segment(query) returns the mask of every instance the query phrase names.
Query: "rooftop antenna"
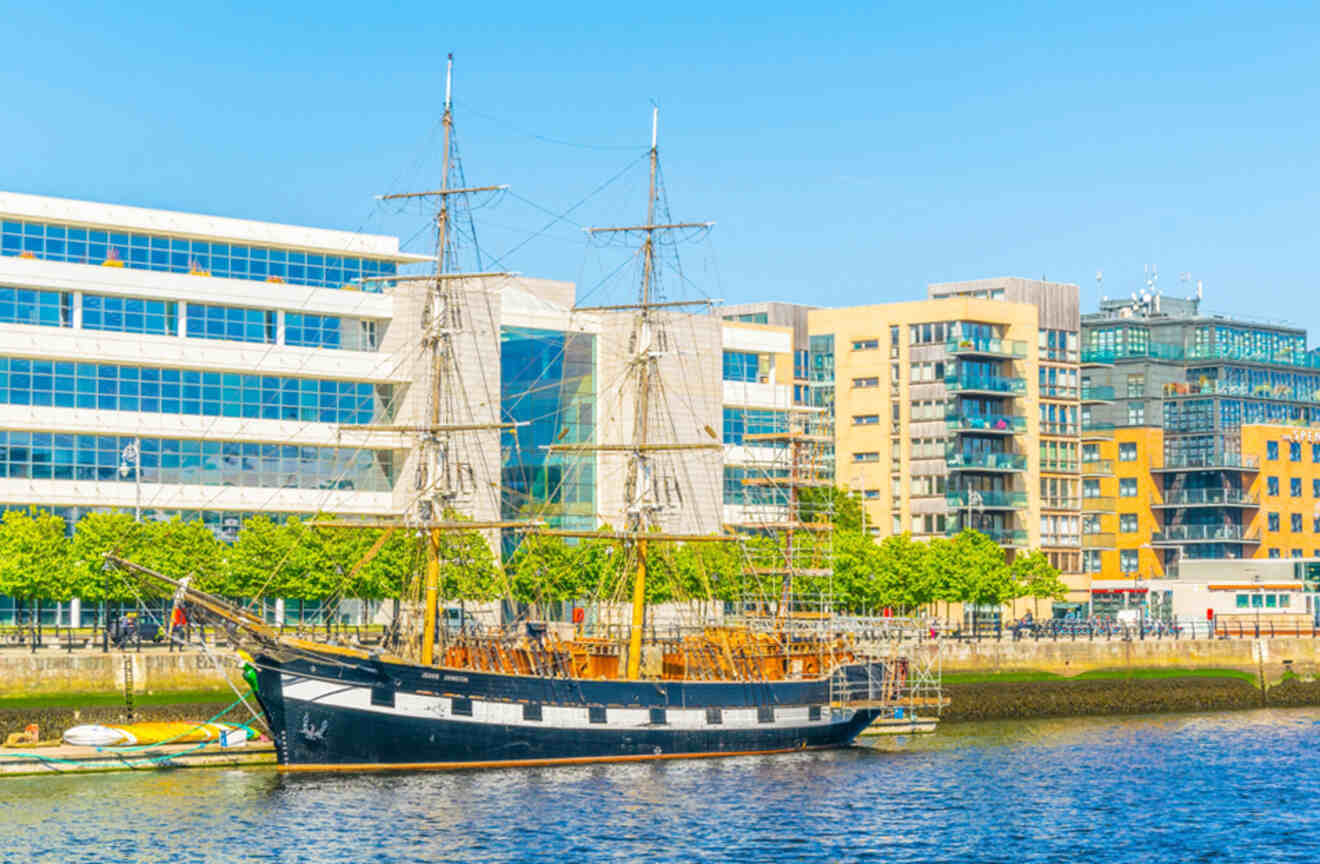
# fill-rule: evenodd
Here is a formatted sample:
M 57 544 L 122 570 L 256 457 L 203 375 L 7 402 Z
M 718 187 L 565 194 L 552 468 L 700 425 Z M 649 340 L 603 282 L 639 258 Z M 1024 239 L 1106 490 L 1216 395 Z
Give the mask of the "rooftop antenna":
M 1103 272 L 1101 269 L 1097 269 L 1095 279 L 1097 286 L 1097 293 L 1100 298 L 1100 302 L 1104 302 L 1107 298 L 1103 295 Z
M 1197 282 L 1196 296 L 1196 300 L 1199 301 L 1203 299 L 1203 281 L 1198 279 Z

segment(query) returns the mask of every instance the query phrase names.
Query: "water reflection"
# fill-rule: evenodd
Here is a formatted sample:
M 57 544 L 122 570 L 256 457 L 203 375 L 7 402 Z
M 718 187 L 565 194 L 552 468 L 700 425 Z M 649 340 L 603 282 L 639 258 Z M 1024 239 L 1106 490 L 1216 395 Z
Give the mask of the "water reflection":
M 268 770 L 187 771 L 6 780 L 0 786 L 1 861 L 381 861 L 420 862 L 465 860 L 682 861 L 1052 861 L 1314 861 L 1320 828 L 1314 805 L 1320 786 L 1314 755 L 1320 743 L 1320 710 L 1282 710 L 1225 714 L 948 725 L 935 736 L 875 740 L 855 750 L 768 757 L 413 775 L 280 775 Z

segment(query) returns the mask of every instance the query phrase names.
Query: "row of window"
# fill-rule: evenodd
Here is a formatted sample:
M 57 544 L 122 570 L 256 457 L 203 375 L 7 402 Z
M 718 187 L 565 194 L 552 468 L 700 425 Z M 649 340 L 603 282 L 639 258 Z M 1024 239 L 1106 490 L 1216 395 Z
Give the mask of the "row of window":
M 1250 594 L 1240 593 L 1235 595 L 1235 608 L 1241 609 L 1252 608 L 1291 608 L 1291 595 L 1287 593 L 1269 594 L 1254 593 Z M 1292 550 L 1298 554 L 1294 557 L 1300 557 L 1301 550 Z
M 1302 478 L 1289 478 L 1289 497 L 1303 497 L 1303 485 Z M 1280 496 L 1280 478 L 1274 476 L 1266 477 L 1267 496 Z M 1311 496 L 1320 499 L 1320 479 L 1313 478 L 1311 482 L 1312 487 Z
M 1267 517 L 1267 529 L 1272 532 L 1277 532 L 1281 530 L 1281 515 L 1277 512 L 1268 512 Z M 1290 516 L 1290 531 L 1296 533 L 1303 532 L 1304 519 L 1303 514 L 1293 512 Z M 1312 532 L 1320 534 L 1320 516 L 1312 516 Z
M 17 478 L 137 482 L 132 444 L 138 444 L 142 483 L 195 484 L 211 486 L 239 486 L 310 489 L 353 489 L 365 491 L 391 491 L 395 477 L 391 452 L 343 448 L 246 443 L 164 438 L 145 438 L 39 433 L 0 430 L 0 477 Z
M 174 336 L 178 334 L 178 302 L 85 293 L 81 296 L 82 327 L 89 330 Z M 273 344 L 278 342 L 278 313 L 274 310 L 187 303 L 185 332 L 188 337 Z M 377 323 L 370 320 L 290 312 L 285 315 L 285 345 L 374 351 L 377 346 Z M 43 326 L 72 327 L 74 322 L 74 296 L 72 292 L 26 289 L 0 285 L 0 322 Z
M 301 252 L 282 248 L 204 241 L 161 235 L 111 232 L 30 221 L 5 221 L 0 224 L 0 254 L 97 265 L 108 264 L 139 269 L 263 281 L 280 281 L 299 285 L 338 288 L 363 277 L 396 276 L 396 262 L 362 257 Z M 365 283 L 362 289 L 378 293 L 380 283 Z
M 1302 442 L 1296 441 L 1288 441 L 1289 462 L 1303 462 L 1303 451 Z M 1279 441 L 1267 441 L 1266 446 L 1266 459 L 1272 461 L 1278 461 L 1280 453 Z M 1320 443 L 1310 443 L 1311 463 L 1320 463 Z
M 386 419 L 391 411 L 392 387 L 364 382 L 223 373 L 194 370 L 31 360 L 24 358 L 0 357 L 0 404 L 62 407 L 169 414 L 216 416 L 363 424 Z

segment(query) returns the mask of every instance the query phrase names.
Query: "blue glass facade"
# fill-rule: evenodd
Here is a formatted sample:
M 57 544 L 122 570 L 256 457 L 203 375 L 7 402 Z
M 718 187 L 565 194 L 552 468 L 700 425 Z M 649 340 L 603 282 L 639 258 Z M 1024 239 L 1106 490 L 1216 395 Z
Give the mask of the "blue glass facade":
M 184 439 L 120 436 L 99 436 L 24 432 L 0 430 L 0 478 L 21 478 L 135 483 L 132 469 L 120 472 L 125 448 L 140 440 L 143 483 L 193 484 L 218 486 L 391 491 L 395 477 L 391 451 Z
M 545 446 L 595 443 L 595 339 L 594 335 L 503 326 L 501 334 L 502 421 L 527 424 L 502 432 L 501 447 L 503 493 L 502 508 L 505 519 L 537 518 L 555 527 L 595 529 L 595 452 L 567 453 L 546 451 Z M 509 551 L 518 538 L 510 535 L 504 543 Z
M 290 312 L 285 315 L 285 344 L 295 346 L 372 351 L 377 349 L 377 326 L 375 321 L 335 316 Z
M 277 341 L 278 315 L 274 310 L 188 303 L 186 307 L 186 336 L 193 338 L 198 338 L 273 344 Z
M 788 431 L 788 413 L 781 411 L 767 410 L 725 406 L 723 410 L 723 440 L 725 444 L 743 444 L 745 434 L 759 434 L 782 433 Z M 775 446 L 767 442 L 756 442 L 756 446 Z
M 0 404 L 66 407 L 152 413 L 238 417 L 319 422 L 364 424 L 390 418 L 393 387 L 364 382 L 223 373 L 192 370 L 33 360 L 0 356 Z
M 178 303 L 173 301 L 151 300 L 110 295 L 82 294 L 82 328 L 91 330 L 162 335 L 176 335 L 178 331 Z
M 72 293 L 66 292 L 27 289 L 0 285 L 0 323 L 13 323 L 43 326 L 72 327 Z
M 754 382 L 758 381 L 759 355 L 752 352 L 730 351 L 723 351 L 723 380 L 738 382 Z
M 362 257 L 310 253 L 283 248 L 197 240 L 153 234 L 112 232 L 34 221 L 4 221 L 0 223 L 0 254 L 7 256 L 28 256 L 45 260 L 100 265 L 108 262 L 129 268 L 263 281 L 274 281 L 325 288 L 340 288 L 359 278 L 397 275 L 396 262 Z M 364 283 L 363 290 L 380 292 L 380 283 Z

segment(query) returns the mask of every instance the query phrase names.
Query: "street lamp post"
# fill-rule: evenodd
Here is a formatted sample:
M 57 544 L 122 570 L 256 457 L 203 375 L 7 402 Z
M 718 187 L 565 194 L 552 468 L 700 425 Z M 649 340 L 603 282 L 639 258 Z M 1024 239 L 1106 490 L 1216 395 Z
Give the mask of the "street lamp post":
M 135 487 L 135 502 L 134 519 L 135 523 L 141 522 L 141 460 L 140 439 L 136 438 L 132 443 L 124 447 L 121 453 L 121 463 L 119 471 L 121 477 L 127 477 L 131 467 L 134 473 Z

